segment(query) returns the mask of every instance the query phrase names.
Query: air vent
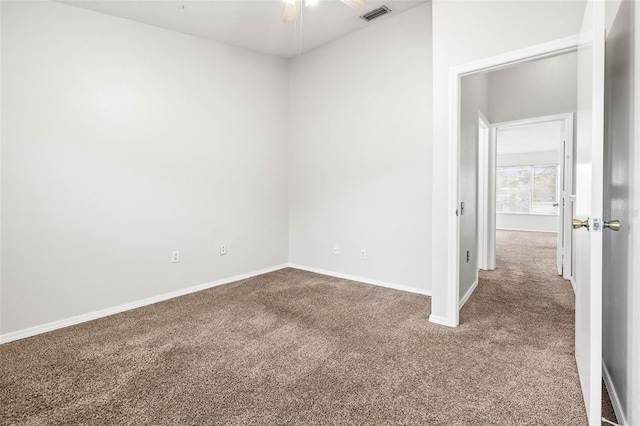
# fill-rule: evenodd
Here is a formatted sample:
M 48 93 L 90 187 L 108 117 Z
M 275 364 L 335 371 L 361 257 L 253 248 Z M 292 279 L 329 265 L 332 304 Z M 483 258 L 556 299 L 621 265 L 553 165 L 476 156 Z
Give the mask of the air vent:
M 373 10 L 359 17 L 367 21 L 370 21 L 388 13 L 392 11 L 388 8 L 389 7 L 383 6 L 381 7 Z

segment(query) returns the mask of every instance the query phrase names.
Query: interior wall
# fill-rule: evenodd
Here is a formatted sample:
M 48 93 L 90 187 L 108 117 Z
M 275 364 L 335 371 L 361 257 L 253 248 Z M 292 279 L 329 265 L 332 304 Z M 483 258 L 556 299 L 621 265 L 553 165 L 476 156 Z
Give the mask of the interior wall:
M 499 137 L 499 131 L 498 133 L 497 166 L 499 167 L 506 166 L 529 165 L 549 165 L 558 163 L 559 154 L 558 150 L 552 150 L 529 152 L 500 154 Z
M 296 265 L 400 285 L 418 292 L 430 292 L 431 248 L 431 92 L 431 6 L 427 3 L 309 52 L 290 60 L 289 194 L 290 242 L 290 261 Z M 360 260 L 361 249 L 366 250 L 367 260 Z M 333 254 L 334 245 L 339 245 L 339 254 Z
M 511 51 L 574 35 L 579 33 L 585 6 L 585 1 L 558 1 L 550 2 L 528 1 L 509 2 L 495 1 L 460 1 L 434 0 L 432 4 L 433 12 L 433 95 L 434 107 L 433 140 L 440 142 L 433 145 L 432 239 L 432 320 L 453 325 L 452 320 L 455 314 L 452 310 L 453 306 L 447 303 L 449 292 L 454 290 L 449 286 L 451 273 L 448 269 L 452 241 L 448 240 L 448 224 L 455 211 L 455 195 L 448 191 L 451 162 L 449 155 L 448 136 L 450 127 L 449 82 L 449 72 L 452 67 Z
M 577 53 L 575 52 L 523 64 L 489 73 L 490 99 L 490 120 L 495 123 L 576 112 L 577 108 L 577 87 L 576 83 L 577 67 Z M 558 216 L 499 214 L 495 215 L 497 229 L 509 229 L 531 231 L 558 232 Z M 558 152 L 528 153 L 528 164 L 558 164 Z M 498 165 L 522 165 L 519 159 L 511 158 L 512 164 L 505 163 L 508 157 L 501 156 L 498 147 Z
M 286 161 L 287 119 L 287 61 L 54 2 L 2 2 L 2 269 L 1 332 L 5 334 L 288 262 Z M 180 263 L 170 263 L 171 252 L 179 249 Z M 227 244 L 227 256 L 219 256 L 219 245 Z
M 527 63 L 489 73 L 490 99 L 490 121 L 495 123 L 551 115 L 575 112 L 577 107 L 577 91 L 576 87 L 577 63 L 577 52 L 566 54 Z
M 558 221 L 559 219 L 557 215 L 536 215 L 522 214 L 496 213 L 496 229 L 517 230 L 540 232 L 558 232 Z M 498 131 L 497 167 L 511 166 L 532 165 L 549 165 L 558 163 L 559 151 L 546 151 L 506 154 L 500 154 L 499 133 Z
M 617 219 L 623 225 L 618 232 L 603 231 L 603 294 L 602 353 L 608 387 L 621 424 L 638 424 L 640 420 L 632 411 L 634 386 L 632 375 L 639 356 L 633 347 L 633 334 L 638 335 L 638 315 L 631 303 L 634 297 L 634 277 L 637 286 L 638 263 L 633 261 L 637 246 L 633 240 L 632 229 L 640 225 L 638 219 L 637 200 L 633 197 L 638 185 L 633 159 L 638 145 L 634 145 L 634 109 L 633 88 L 637 81 L 637 71 L 634 72 L 634 6 L 631 2 L 621 2 L 606 40 L 605 97 L 605 126 L 604 197 L 603 201 L 605 220 Z M 635 404 L 640 404 L 637 394 Z
M 477 206 L 479 131 L 479 113 L 486 117 L 489 113 L 489 84 L 488 73 L 463 77 L 461 84 L 460 148 L 459 165 L 460 169 L 459 178 L 459 190 L 460 202 L 464 202 L 464 210 L 459 217 L 460 231 L 459 262 L 459 299 L 463 298 L 478 279 L 478 267 L 477 238 L 478 228 L 477 217 L 478 211 Z
M 631 353 L 629 362 L 630 368 L 629 374 L 631 386 L 629 393 L 630 402 L 629 407 L 629 422 L 640 423 L 640 267 L 634 267 L 631 280 L 633 284 L 631 288 L 631 322 L 630 335 Z M 633 113 L 634 117 L 633 170 L 640 170 L 640 144 L 640 84 L 638 74 L 640 67 L 640 20 L 640 9 L 635 2 L 631 2 L 631 16 L 633 16 L 634 39 L 633 46 L 634 67 L 633 80 Z M 640 185 L 634 180 L 634 185 L 632 190 L 634 213 L 630 227 L 632 231 L 631 260 L 631 265 L 640 265 Z M 636 180 L 638 175 L 634 174 Z
M 1 51 L 2 45 L 2 18 L 3 14 L 2 13 L 2 5 L 0 2 L 0 298 L 2 297 L 2 226 L 2 198 L 2 164 L 3 160 L 2 149 L 2 116 L 3 118 L 2 109 L 2 80 L 2 55 Z M 2 317 L 1 313 L 2 307 L 0 299 L 0 336 L 2 335 Z

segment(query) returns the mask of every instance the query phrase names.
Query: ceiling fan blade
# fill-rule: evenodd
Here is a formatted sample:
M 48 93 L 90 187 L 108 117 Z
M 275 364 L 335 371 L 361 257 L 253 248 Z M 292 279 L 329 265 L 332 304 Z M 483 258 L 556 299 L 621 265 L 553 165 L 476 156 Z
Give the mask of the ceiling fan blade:
M 283 14 L 282 21 L 287 24 L 291 24 L 295 22 L 297 18 L 298 12 L 300 5 L 300 0 L 292 0 L 290 1 L 286 1 L 284 8 Z
M 364 6 L 366 0 L 341 0 L 341 2 L 349 6 L 354 9 L 358 9 Z

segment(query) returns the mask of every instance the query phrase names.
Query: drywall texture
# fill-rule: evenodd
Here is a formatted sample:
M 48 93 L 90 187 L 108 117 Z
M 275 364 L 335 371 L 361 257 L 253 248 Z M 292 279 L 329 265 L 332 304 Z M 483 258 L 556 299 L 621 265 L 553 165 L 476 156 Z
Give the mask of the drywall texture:
M 290 223 L 290 261 L 296 264 L 402 285 L 421 291 L 430 291 L 431 249 L 430 215 L 431 207 L 431 7 L 426 4 L 330 43 L 290 61 L 289 215 Z M 367 260 L 360 260 L 360 249 L 367 250 Z M 339 245 L 339 255 L 333 255 L 333 245 Z
M 288 257 L 286 163 L 287 61 L 53 2 L 2 2 L 2 273 L 1 330 L 3 334 L 284 263 Z M 170 258 L 173 250 L 180 250 L 180 263 L 171 264 Z M 219 256 L 219 244 L 227 244 L 227 256 Z
M 584 1 L 557 1 L 551 2 L 529 1 L 508 2 L 498 1 L 459 1 L 433 0 L 433 101 L 434 105 L 433 138 L 432 174 L 433 180 L 432 204 L 433 208 L 432 225 L 432 315 L 440 321 L 450 323 L 455 316 L 454 306 L 447 303 L 449 292 L 456 290 L 450 286 L 452 271 L 448 270 L 449 258 L 453 241 L 449 241 L 447 224 L 455 213 L 456 194 L 448 192 L 450 172 L 453 162 L 449 157 L 448 133 L 449 129 L 449 71 L 451 67 L 472 62 L 488 57 L 577 34 L 580 30 L 585 5 Z
M 464 209 L 460 205 L 459 228 L 459 299 L 463 298 L 478 278 L 477 234 L 478 210 L 477 206 L 479 130 L 478 122 L 480 113 L 487 118 L 489 111 L 489 87 L 488 74 L 479 74 L 462 78 L 461 86 L 460 146 L 459 164 L 460 164 L 459 183 L 460 202 L 464 204 Z
M 558 114 L 576 112 L 577 92 L 576 80 L 577 70 L 577 56 L 576 52 L 527 63 L 489 73 L 490 101 L 490 121 L 495 123 Z
M 539 215 L 496 213 L 496 229 L 503 229 L 549 232 L 557 232 L 559 223 L 558 215 Z M 559 151 L 545 151 L 509 154 L 500 155 L 500 141 L 498 132 L 497 166 L 540 165 L 545 165 L 558 164 L 559 155 Z

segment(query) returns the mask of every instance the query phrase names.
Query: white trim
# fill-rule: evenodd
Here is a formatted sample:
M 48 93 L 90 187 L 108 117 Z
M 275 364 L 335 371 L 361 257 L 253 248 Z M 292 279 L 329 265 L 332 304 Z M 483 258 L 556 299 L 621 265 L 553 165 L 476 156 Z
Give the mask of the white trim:
M 572 191 L 573 184 L 572 180 L 573 174 L 573 149 L 574 137 L 573 132 L 574 112 L 564 113 L 496 123 L 491 125 L 496 132 L 500 129 L 552 122 L 558 122 L 562 124 L 563 132 L 559 148 L 558 166 L 561 173 L 559 183 L 565 182 L 564 189 L 560 185 L 558 193 L 559 210 L 557 215 L 558 227 L 557 231 L 541 231 L 512 228 L 495 228 L 505 230 L 539 232 L 551 232 L 557 234 L 557 259 L 558 273 L 568 280 L 571 275 L 571 260 L 572 256 L 571 237 L 571 212 L 567 211 L 568 198 Z M 496 215 L 517 215 L 522 213 L 508 212 L 500 212 Z M 554 215 L 540 214 L 527 214 L 537 217 Z M 565 236 L 570 236 L 567 242 Z
M 603 361 L 602 368 L 602 375 L 614 410 L 617 420 L 618 424 L 621 426 L 628 424 L 622 408 L 618 394 L 614 385 L 609 371 L 605 363 Z
M 557 231 L 537 230 L 526 229 L 516 228 L 507 228 L 499 227 L 501 228 L 496 228 L 496 230 L 514 231 L 523 232 L 529 232 L 546 233 L 550 233 L 557 234 Z
M 506 128 L 523 126 L 558 121 L 565 121 L 570 119 L 573 120 L 574 112 L 569 112 L 565 113 L 551 115 L 528 118 L 524 119 L 516 120 L 494 123 L 492 125 L 493 127 Z
M 568 206 L 565 210 L 565 218 L 568 229 L 569 230 L 565 232 L 568 234 L 568 246 L 571 250 L 567 253 L 565 251 L 565 259 L 567 262 L 567 272 L 564 276 L 564 278 L 569 279 L 573 279 L 574 273 L 574 263 L 575 257 L 573 245 L 574 245 L 574 240 L 572 224 L 572 219 L 574 216 L 576 197 L 575 195 L 571 195 L 567 197 L 568 202 Z
M 461 112 L 460 85 L 462 76 L 501 69 L 517 64 L 554 56 L 575 51 L 578 47 L 580 36 L 574 35 L 568 37 L 486 58 L 476 61 L 452 67 L 449 71 L 449 127 L 447 143 L 448 147 L 448 172 L 447 181 L 448 197 L 444 207 L 447 211 L 448 218 L 446 223 L 434 223 L 434 227 L 444 226 L 448 229 L 447 243 L 447 265 L 446 300 L 447 324 L 459 324 L 459 290 L 458 286 L 459 276 L 459 220 L 455 214 L 459 200 L 459 187 L 458 183 L 459 165 L 460 119 Z M 433 184 L 441 185 L 441 181 Z
M 456 327 L 457 325 L 458 324 L 453 324 L 449 322 L 448 318 L 444 317 L 438 316 L 431 314 L 429 317 L 429 322 L 449 327 Z
M 576 289 L 576 285 L 573 275 L 571 278 L 570 276 L 570 282 L 574 293 L 575 295 Z
M 447 224 L 438 224 L 437 226 L 445 225 L 448 230 L 448 248 L 447 265 L 449 278 L 448 283 L 449 288 L 447 294 L 448 317 L 445 323 L 452 324 L 455 328 L 459 323 L 459 287 L 460 225 L 458 210 L 460 200 L 459 175 L 460 163 L 459 165 L 461 110 L 460 94 L 461 90 L 461 74 L 452 67 L 449 77 L 450 94 L 454 101 L 450 103 L 450 123 L 448 143 L 449 149 L 449 165 L 448 194 L 454 195 L 449 197 L 449 211 Z
M 495 232 L 491 231 L 495 229 L 495 169 L 496 165 L 495 134 L 491 125 L 483 114 L 479 111 L 478 132 L 478 159 L 477 171 L 478 175 L 477 198 L 477 251 L 478 257 L 477 268 L 484 270 L 495 270 Z
M 478 285 L 479 280 L 477 277 L 476 279 L 459 302 L 459 309 L 461 309 L 468 300 Z
M 288 267 L 287 263 L 279 265 L 207 283 L 155 296 L 113 307 L 76 316 L 5 334 L 0 336 L 0 344 L 6 343 L 74 325 L 101 318 L 174 298 L 218 286 L 250 278 L 267 273 L 276 271 Z
M 289 262 L 288 267 L 305 271 L 347 280 L 359 282 L 397 290 L 424 295 L 431 296 L 431 291 L 420 289 L 413 287 L 396 284 L 373 279 L 336 272 L 318 268 L 310 267 Z
M 563 278 L 568 279 L 573 275 L 572 266 L 573 251 L 572 240 L 572 225 L 573 211 L 571 197 L 573 193 L 573 174 L 576 166 L 574 156 L 574 146 L 575 142 L 574 125 L 574 114 L 568 117 L 565 122 L 566 140 L 564 145 L 565 149 L 563 163 L 564 182 L 563 201 L 562 210 L 564 214 L 563 222 Z
M 452 71 L 461 76 L 475 74 L 480 72 L 495 71 L 519 64 L 572 52 L 576 50 L 580 40 L 580 35 L 576 34 L 571 36 L 524 48 L 489 57 L 472 62 L 452 67 Z

